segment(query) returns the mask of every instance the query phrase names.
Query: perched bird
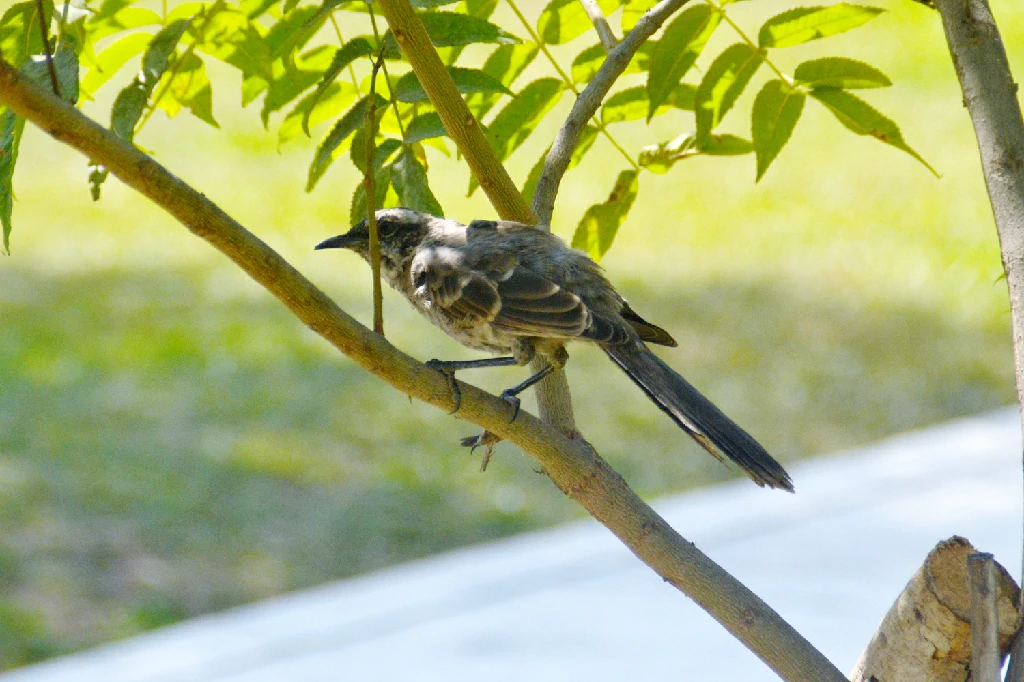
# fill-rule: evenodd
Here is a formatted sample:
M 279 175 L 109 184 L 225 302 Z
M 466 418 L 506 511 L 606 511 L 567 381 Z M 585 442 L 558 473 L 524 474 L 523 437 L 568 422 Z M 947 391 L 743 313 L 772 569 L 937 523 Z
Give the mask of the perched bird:
M 381 271 L 386 281 L 430 321 L 466 347 L 503 355 L 489 359 L 427 363 L 449 375 L 460 369 L 528 364 L 535 356 L 547 361 L 546 368 L 501 394 L 518 408 L 518 394 L 567 362 L 566 342 L 572 341 L 593 342 L 692 438 L 719 460 L 731 459 L 759 485 L 794 491 L 790 476 L 755 440 L 646 347 L 646 343 L 677 346 L 668 332 L 640 317 L 607 281 L 600 267 L 587 254 L 571 248 L 551 233 L 513 222 L 478 220 L 467 225 L 406 208 L 378 210 L 376 217 L 381 253 Z M 348 248 L 369 261 L 369 232 L 365 219 L 346 233 L 320 242 L 315 249 Z

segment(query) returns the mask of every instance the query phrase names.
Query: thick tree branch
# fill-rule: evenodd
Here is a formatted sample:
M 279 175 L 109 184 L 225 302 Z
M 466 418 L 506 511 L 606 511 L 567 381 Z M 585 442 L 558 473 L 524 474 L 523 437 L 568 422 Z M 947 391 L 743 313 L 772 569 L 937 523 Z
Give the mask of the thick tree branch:
M 501 218 L 531 225 L 536 223 L 536 219 L 494 152 L 478 123 L 472 115 L 434 48 L 424 26 L 407 0 L 380 0 L 378 4 L 386 18 L 392 32 L 436 110 L 447 132 L 465 158 L 472 172 Z
M 560 182 L 567 169 L 584 127 L 594 115 L 612 86 L 621 75 L 637 51 L 662 25 L 674 13 L 690 0 L 663 0 L 645 14 L 619 44 L 609 54 L 595 76 L 577 99 L 567 119 L 557 136 L 546 158 L 544 169 L 536 186 L 532 202 L 532 209 L 542 224 L 549 225 Z
M 581 4 L 594 26 L 605 52 L 609 52 L 617 46 L 618 42 L 612 30 L 597 1 L 598 0 L 578 0 Z
M 935 0 L 934 5 L 940 12 L 953 63 L 963 91 L 963 102 L 971 117 L 977 138 L 985 180 L 994 214 L 1009 291 L 1018 403 L 1024 407 L 1024 124 L 1018 99 L 1018 86 L 1013 80 L 1003 44 L 993 16 L 986 0 Z M 1024 636 L 1018 636 L 1013 649 L 1008 682 L 1024 682 Z
M 472 173 L 486 193 L 497 214 L 503 219 L 535 226 L 537 220 L 496 155 L 437 54 L 422 23 L 407 0 L 380 0 L 379 4 L 396 39 L 438 113 L 447 132 L 469 164 Z M 535 387 L 541 417 L 565 434 L 577 434 L 571 402 L 571 395 L 564 372 L 558 370 Z M 545 363 L 539 360 L 530 365 L 535 372 L 541 370 Z
M 459 416 L 513 442 L 536 459 L 557 486 L 586 509 L 664 579 L 693 599 L 780 675 L 791 682 L 838 682 L 844 679 L 840 672 L 760 599 L 673 530 L 625 484 L 624 480 L 581 440 L 569 438 L 525 412 L 510 424 L 507 403 L 461 381 L 462 398 Z M 100 164 L 182 222 L 188 229 L 217 248 L 289 308 L 306 325 L 366 369 L 406 394 L 447 410 L 453 406 L 446 378 L 391 346 L 385 339 L 357 323 L 274 251 L 203 196 L 134 147 L 19 74 L 16 69 L 0 59 L 0 103 Z

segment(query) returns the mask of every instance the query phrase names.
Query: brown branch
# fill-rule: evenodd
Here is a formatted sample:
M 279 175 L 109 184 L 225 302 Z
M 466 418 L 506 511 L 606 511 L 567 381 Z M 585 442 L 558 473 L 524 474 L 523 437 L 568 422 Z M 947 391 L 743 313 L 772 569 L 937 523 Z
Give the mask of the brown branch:
M 478 123 L 472 115 L 436 52 L 422 23 L 407 0 L 380 0 L 378 4 L 385 17 L 393 34 L 436 110 L 448 134 L 466 159 L 471 171 L 501 218 L 531 225 L 536 223 L 536 219 L 491 147 Z
M 583 129 L 597 111 L 607 93 L 626 68 L 639 48 L 651 37 L 672 14 L 690 0 L 662 0 L 642 16 L 635 26 L 609 54 L 595 76 L 577 99 L 570 113 L 558 134 L 545 160 L 544 168 L 536 186 L 532 202 L 532 209 L 542 224 L 550 225 L 555 200 L 561 180 L 569 166 L 572 154 L 578 144 Z
M 1018 404 L 1024 406 L 1024 124 L 1018 99 L 1018 87 L 1012 77 L 1004 46 L 987 0 L 935 0 L 933 4 L 940 14 L 953 63 L 963 92 L 963 104 L 968 110 L 975 130 L 986 184 L 994 214 L 1009 292 Z M 1008 682 L 1024 682 L 1024 636 L 1017 636 L 1007 677 Z
M 672 585 L 689 596 L 779 674 L 791 682 L 840 682 L 846 678 L 770 607 L 681 536 L 636 495 L 619 476 L 581 440 L 570 439 L 526 412 L 509 424 L 507 403 L 474 387 L 460 382 L 462 398 L 459 416 L 513 442 L 536 459 L 553 482 L 623 541 L 636 555 Z M 367 370 L 408 395 L 448 411 L 454 405 L 445 377 L 394 348 L 383 338 L 357 323 L 274 251 L 203 196 L 133 146 L 81 114 L 77 109 L 32 83 L 0 59 L 0 102 L 56 138 L 105 166 L 121 180 L 169 212 L 191 231 L 217 248 L 290 309 L 298 319 Z
M 387 20 L 390 28 L 437 112 L 449 136 L 467 161 L 471 171 L 501 218 L 535 226 L 538 221 L 495 154 L 479 125 L 469 110 L 434 48 L 422 23 L 407 0 L 380 0 L 379 5 Z M 545 420 L 567 435 L 577 435 L 568 384 L 563 371 L 558 371 L 541 381 L 535 389 L 540 413 Z M 543 361 L 535 361 L 530 367 L 536 372 L 544 367 Z
M 375 138 L 377 130 L 375 117 L 376 109 L 376 79 L 379 71 L 384 62 L 383 45 L 381 50 L 373 64 L 370 82 L 370 88 L 365 115 L 365 133 L 364 156 L 365 170 L 363 184 L 366 198 L 367 218 L 367 226 L 369 237 L 369 250 L 372 284 L 373 318 L 373 330 L 379 334 L 384 335 L 383 312 L 383 298 L 381 280 L 381 256 L 379 236 L 376 220 L 376 189 L 374 159 L 375 145 Z
M 992 554 L 979 552 L 969 555 L 966 560 L 970 591 L 970 622 L 972 641 L 970 676 L 972 682 L 999 682 L 1002 662 L 1002 655 L 999 644 L 997 600 L 999 593 L 996 576 L 995 562 Z
M 598 0 L 579 0 L 584 10 L 590 19 L 598 35 L 600 41 L 606 53 L 611 51 L 617 46 L 618 42 L 612 30 L 597 1 Z

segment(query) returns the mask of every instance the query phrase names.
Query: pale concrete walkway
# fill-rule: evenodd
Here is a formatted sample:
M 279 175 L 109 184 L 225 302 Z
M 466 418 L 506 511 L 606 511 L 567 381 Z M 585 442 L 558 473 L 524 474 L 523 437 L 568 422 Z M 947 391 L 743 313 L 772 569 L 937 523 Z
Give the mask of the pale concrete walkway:
M 650 572 L 596 523 L 585 522 L 460 551 L 192 621 L 77 655 L 0 675 L 0 682 L 145 682 L 396 681 L 652 680 L 751 681 L 777 678 L 702 611 Z M 1022 496 L 1019 421 L 1015 410 L 1003 411 L 896 437 L 869 447 L 792 467 L 798 495 L 767 492 L 743 481 L 660 501 L 656 506 L 680 532 L 764 598 L 846 672 L 850 669 L 885 611 L 935 542 L 955 534 L 966 536 L 981 550 L 989 551 L 1016 576 L 1021 563 Z

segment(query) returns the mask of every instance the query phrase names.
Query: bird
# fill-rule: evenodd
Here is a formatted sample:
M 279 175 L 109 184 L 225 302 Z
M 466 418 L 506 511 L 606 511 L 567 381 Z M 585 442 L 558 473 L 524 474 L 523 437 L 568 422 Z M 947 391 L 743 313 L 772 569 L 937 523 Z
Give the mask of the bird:
M 467 224 L 408 208 L 398 207 L 375 211 L 382 278 L 428 320 L 464 346 L 499 356 L 463 361 L 429 360 L 428 365 L 444 373 L 455 391 L 454 372 L 467 368 L 525 365 L 536 357 L 546 361 L 544 368 L 501 394 L 518 409 L 518 394 L 567 363 L 566 343 L 583 342 L 597 345 L 665 414 L 707 451 L 723 463 L 730 459 L 758 485 L 794 492 L 791 476 L 758 442 L 648 348 L 647 343 L 671 347 L 678 345 L 667 331 L 643 319 L 611 285 L 600 266 L 587 253 L 570 247 L 556 235 L 533 226 L 509 221 L 475 220 Z M 347 248 L 370 262 L 369 226 L 365 218 L 345 233 L 320 241 L 315 250 Z

